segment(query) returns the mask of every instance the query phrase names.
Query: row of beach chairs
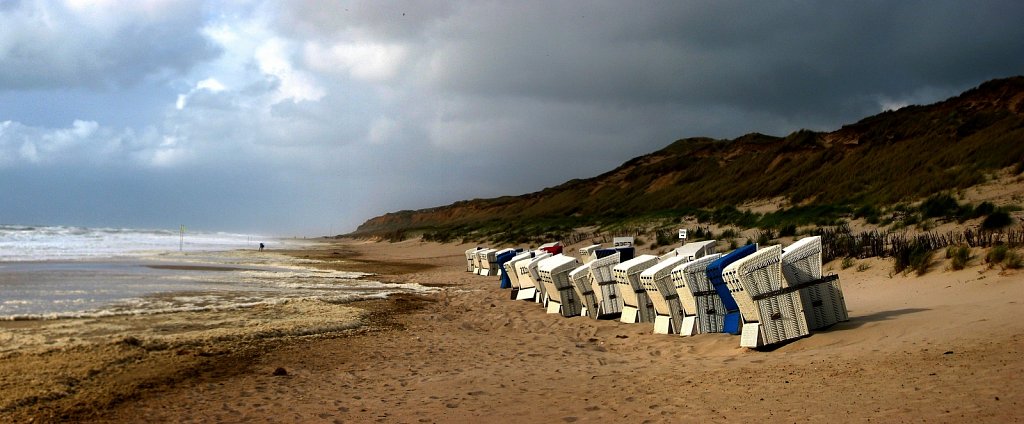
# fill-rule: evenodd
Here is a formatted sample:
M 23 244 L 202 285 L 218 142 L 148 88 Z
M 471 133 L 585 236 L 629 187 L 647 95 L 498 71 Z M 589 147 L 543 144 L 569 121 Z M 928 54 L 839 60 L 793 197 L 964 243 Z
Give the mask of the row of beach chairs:
M 583 316 L 595 319 L 617 319 L 624 323 L 653 323 L 654 333 L 690 336 L 702 333 L 727 333 L 740 335 L 740 346 L 752 348 L 765 347 L 806 336 L 811 332 L 849 319 L 838 275 L 823 275 L 820 236 L 802 238 L 786 248 L 776 245 L 759 248 L 755 243 L 724 254 L 716 252 L 716 240 L 689 243 L 660 256 L 646 254 L 636 256 L 631 237 L 615 238 L 611 248 L 592 245 L 580 248 L 577 257 L 566 255 L 560 243 L 548 243 L 534 250 L 475 248 L 466 251 L 467 271 L 484 276 L 500 276 L 500 288 L 510 289 L 510 299 L 536 302 L 544 306 L 547 312 L 565 317 Z

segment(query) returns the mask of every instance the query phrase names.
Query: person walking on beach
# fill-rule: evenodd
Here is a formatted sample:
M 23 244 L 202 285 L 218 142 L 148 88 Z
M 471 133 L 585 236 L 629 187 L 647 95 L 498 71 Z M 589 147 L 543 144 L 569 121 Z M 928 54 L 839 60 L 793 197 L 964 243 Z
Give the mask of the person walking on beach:
M 260 242 L 262 243 L 259 243 L 259 250 L 260 252 L 264 251 L 264 243 Z

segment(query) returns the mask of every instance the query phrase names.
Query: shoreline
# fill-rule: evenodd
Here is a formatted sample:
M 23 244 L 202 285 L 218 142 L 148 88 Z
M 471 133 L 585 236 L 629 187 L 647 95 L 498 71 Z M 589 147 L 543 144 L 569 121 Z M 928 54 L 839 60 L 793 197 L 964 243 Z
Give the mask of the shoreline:
M 688 338 L 652 334 L 650 324 L 628 324 L 546 314 L 536 303 L 508 300 L 508 292 L 498 289 L 497 277 L 479 277 L 464 271 L 464 246 L 420 242 L 382 243 L 344 240 L 293 253 L 311 258 L 340 256 L 353 260 L 344 266 L 371 267 L 392 264 L 393 270 L 418 271 L 374 276 L 383 282 L 429 284 L 443 289 L 435 294 L 358 302 L 369 325 L 330 336 L 311 336 L 242 342 L 236 352 L 224 347 L 184 352 L 188 361 L 154 381 L 131 366 L 98 374 L 108 381 L 132 380 L 119 397 L 106 396 L 98 409 L 76 409 L 69 415 L 34 415 L 40 420 L 85 420 L 116 423 L 134 421 L 143 416 L 156 421 L 189 422 L 464 422 L 485 419 L 499 422 L 635 420 L 656 422 L 764 420 L 860 422 L 873 421 L 1004 422 L 1015 420 L 1024 401 L 1024 385 L 1016 378 L 1024 369 L 1024 325 L 1017 321 L 1024 285 L 1018 272 L 986 268 L 976 256 L 968 270 L 952 272 L 938 269 L 920 278 L 889 274 L 889 261 L 861 260 L 865 270 L 839 269 L 851 320 L 766 352 L 738 348 L 738 337 L 712 333 Z M 114 347 L 128 351 L 138 348 L 127 341 Z
M 309 340 L 340 338 L 379 331 L 394 325 L 388 317 L 419 304 L 415 294 L 393 294 L 387 299 L 368 299 L 341 302 L 290 300 L 281 303 L 229 309 L 51 319 L 35 319 L 0 321 L 0 346 L 8 349 L 0 349 L 0 422 L 39 422 L 97 420 L 108 410 L 127 401 L 143 398 L 149 393 L 203 376 L 223 377 L 245 372 L 253 359 L 282 346 Z M 330 256 L 334 263 L 321 264 L 325 269 L 364 272 L 368 267 L 344 263 L 353 253 Z M 155 265 L 175 271 L 224 271 L 225 266 L 185 265 Z M 291 256 L 310 257 L 317 249 L 286 252 Z M 409 266 L 400 263 L 394 270 Z

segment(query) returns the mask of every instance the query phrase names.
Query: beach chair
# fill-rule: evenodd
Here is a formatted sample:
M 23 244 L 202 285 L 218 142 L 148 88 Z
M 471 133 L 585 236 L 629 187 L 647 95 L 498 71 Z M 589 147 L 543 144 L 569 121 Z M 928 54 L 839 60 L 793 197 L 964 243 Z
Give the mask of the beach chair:
M 632 259 L 621 263 L 613 267 L 613 273 L 623 304 L 620 322 L 628 323 L 647 322 L 653 322 L 655 314 L 649 299 L 639 280 L 640 273 L 654 265 L 658 262 L 658 257 L 653 255 L 640 255 Z
M 756 348 L 806 336 L 809 332 L 799 293 L 793 290 L 783 291 L 786 285 L 782 272 L 781 260 L 782 246 L 776 245 L 761 249 L 730 264 L 723 272 L 723 277 L 730 289 L 731 293 L 739 308 L 743 321 L 740 346 L 745 347 Z
M 547 313 L 557 313 L 565 317 L 579 316 L 582 305 L 579 298 L 569 277 L 569 273 L 580 265 L 579 259 L 561 254 L 550 257 L 539 263 L 537 269 L 548 298 Z
M 476 265 L 476 252 L 484 248 L 480 247 L 475 247 L 465 251 L 467 262 L 467 272 L 471 272 L 474 273 L 478 272 Z
M 719 297 L 707 277 L 706 269 L 708 265 L 721 257 L 719 253 L 712 253 L 682 264 L 675 267 L 670 275 L 680 300 L 683 310 L 683 314 L 678 332 L 681 336 L 689 336 L 701 333 L 721 332 L 725 310 Z
M 586 263 L 591 262 L 594 258 L 594 252 L 600 248 L 600 244 L 596 244 L 588 246 L 579 248 L 579 254 L 581 262 Z
M 475 265 L 477 270 L 476 275 L 486 276 L 488 274 L 490 265 L 487 256 L 487 254 L 496 250 L 497 249 L 485 248 L 476 252 Z
M 821 272 L 822 264 L 822 250 L 820 236 L 802 238 L 784 249 L 781 256 L 782 270 L 787 286 L 799 289 L 809 330 L 815 330 L 848 320 L 848 313 L 838 276 L 834 275 L 823 277 Z
M 590 267 L 589 262 L 581 264 L 569 272 L 569 278 L 581 304 L 580 315 L 595 318 L 598 311 L 597 298 L 593 289 L 590 283 Z
M 678 327 L 681 326 L 682 310 L 678 295 L 671 281 L 671 271 L 678 265 L 685 262 L 683 256 L 674 256 L 658 262 L 640 273 L 640 281 L 654 309 L 655 314 L 654 323 L 654 334 L 669 334 L 678 333 Z
M 613 252 L 607 256 L 601 256 L 589 263 L 590 284 L 597 304 L 597 311 L 589 316 L 596 318 L 608 318 L 619 317 L 623 309 L 623 305 L 618 285 L 614 277 L 613 268 L 619 264 L 622 252 L 609 248 Z
M 622 247 L 634 247 L 634 237 L 613 237 L 613 248 Z
M 504 269 L 504 275 L 508 277 L 510 282 L 511 288 L 510 298 L 515 301 L 520 289 L 520 285 L 516 265 L 520 260 L 531 259 L 535 256 L 535 251 L 524 251 L 519 253 L 505 263 L 503 267 Z
M 594 254 L 594 258 L 597 259 L 612 255 L 618 253 L 620 259 L 620 263 L 628 260 L 633 259 L 635 252 L 635 248 L 630 246 L 625 247 L 611 248 L 605 249 L 601 249 L 595 250 Z
M 508 251 L 514 251 L 514 249 L 507 248 L 503 249 L 493 249 L 487 250 L 481 264 L 484 268 L 480 275 L 487 276 L 499 276 L 501 268 L 498 263 L 497 256 Z
M 731 295 L 730 290 L 728 286 L 723 279 L 722 274 L 726 267 L 736 261 L 757 251 L 757 244 L 753 244 L 741 247 L 709 264 L 706 271 L 708 279 L 712 284 L 720 299 L 725 310 L 725 315 L 721 332 L 740 335 L 741 329 L 741 318 L 738 306 Z
M 538 249 L 549 253 L 552 255 L 555 255 L 563 253 L 563 245 L 559 242 L 549 242 L 551 243 L 546 243 L 540 246 Z
M 511 276 L 505 269 L 505 265 L 512 259 L 521 253 L 522 249 L 505 249 L 495 256 L 496 258 L 496 263 L 499 270 L 500 281 L 499 288 L 505 289 L 512 287 L 511 282 Z
M 673 250 L 674 253 L 678 256 L 684 257 L 684 261 L 688 262 L 714 253 L 716 252 L 716 240 L 703 240 L 705 241 L 700 241 L 688 243 L 681 247 Z
M 537 251 L 533 258 L 525 259 L 521 260 L 516 263 L 516 271 L 520 287 L 515 300 L 526 300 L 535 301 L 537 295 L 539 282 L 539 276 L 536 271 L 537 263 L 551 255 L 549 253 Z

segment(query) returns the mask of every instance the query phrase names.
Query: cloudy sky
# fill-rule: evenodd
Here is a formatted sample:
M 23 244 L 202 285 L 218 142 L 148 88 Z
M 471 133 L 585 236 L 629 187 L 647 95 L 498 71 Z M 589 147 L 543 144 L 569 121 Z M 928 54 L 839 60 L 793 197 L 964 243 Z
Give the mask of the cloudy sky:
M 990 79 L 1024 73 L 1024 3 L 1017 1 L 740 2 L 722 1 L 382 1 L 0 0 L 0 224 L 175 228 L 180 224 L 202 229 L 313 236 L 351 231 L 365 219 L 389 211 L 436 206 L 464 199 L 531 192 L 575 178 L 589 178 L 686 136 L 730 138 L 754 131 L 781 136 L 799 129 L 830 130 L 886 109 L 941 100 Z

